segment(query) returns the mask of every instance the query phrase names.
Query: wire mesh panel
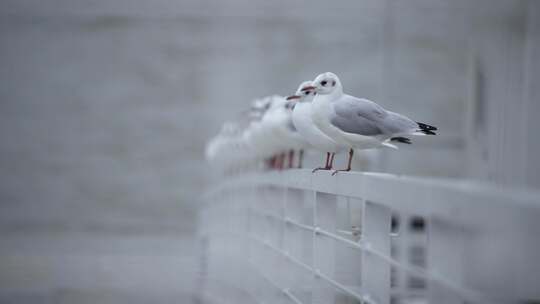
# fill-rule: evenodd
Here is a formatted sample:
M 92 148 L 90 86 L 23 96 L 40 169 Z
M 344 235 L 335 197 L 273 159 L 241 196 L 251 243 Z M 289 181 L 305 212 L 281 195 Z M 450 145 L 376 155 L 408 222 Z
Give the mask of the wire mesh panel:
M 290 170 L 285 172 L 246 176 L 230 180 L 212 190 L 207 196 L 208 203 L 201 214 L 201 233 L 208 244 L 205 259 L 208 276 L 233 281 L 261 303 L 513 303 L 540 299 L 539 291 L 530 280 L 540 281 L 540 275 L 536 261 L 540 252 L 540 245 L 536 233 L 540 232 L 540 206 L 538 193 L 526 193 L 480 186 L 470 187 L 456 181 L 399 177 L 386 174 L 358 173 L 343 174 L 333 177 L 325 173 L 312 174 L 305 170 Z M 244 272 L 229 270 L 239 263 Z

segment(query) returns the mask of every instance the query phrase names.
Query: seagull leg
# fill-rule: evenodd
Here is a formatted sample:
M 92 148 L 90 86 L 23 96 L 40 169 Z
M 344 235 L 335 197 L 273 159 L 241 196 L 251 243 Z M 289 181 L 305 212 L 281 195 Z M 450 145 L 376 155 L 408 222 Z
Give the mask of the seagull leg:
M 279 153 L 278 160 L 278 170 L 282 170 L 284 169 L 285 161 L 285 153 L 281 153 L 280 155 Z
M 289 152 L 288 159 L 288 167 L 289 169 L 293 168 L 294 158 L 294 150 L 290 150 Z
M 275 168 L 276 158 L 277 157 L 273 156 L 272 157 L 268 159 L 268 164 L 267 162 L 268 168 L 269 169 L 273 169 Z
M 301 149 L 299 151 L 298 163 L 298 167 L 296 168 L 302 168 L 303 164 L 303 161 L 304 151 L 305 150 Z
M 351 171 L 351 164 L 354 153 L 354 150 L 352 148 L 349 150 L 349 154 L 348 165 L 346 169 L 335 170 L 332 174 L 332 176 L 336 175 L 337 173 L 341 171 L 346 172 Z
M 331 153 L 330 161 L 328 165 L 327 166 L 327 170 L 329 170 L 333 168 L 333 164 L 335 155 L 335 153 Z
M 326 156 L 326 160 L 325 167 L 319 167 L 312 170 L 312 173 L 315 173 L 316 171 L 323 170 L 329 170 L 331 169 L 330 164 L 330 157 L 331 153 L 327 152 Z M 333 162 L 333 157 L 332 160 Z

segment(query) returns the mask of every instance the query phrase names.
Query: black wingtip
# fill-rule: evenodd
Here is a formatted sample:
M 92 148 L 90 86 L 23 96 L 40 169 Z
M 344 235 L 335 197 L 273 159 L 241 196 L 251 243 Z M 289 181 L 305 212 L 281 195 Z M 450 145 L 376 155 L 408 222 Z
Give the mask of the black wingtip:
M 419 129 L 423 131 L 427 130 L 430 131 L 434 131 L 438 130 L 437 127 L 432 126 L 424 123 L 418 122 L 417 123 L 419 128 L 421 128 Z
M 423 129 L 425 130 L 421 130 L 419 131 L 427 135 L 437 135 L 436 133 L 430 130 L 427 130 Z
M 410 139 L 405 137 L 393 137 L 389 140 L 392 141 L 394 141 L 406 144 L 410 144 L 412 143 Z

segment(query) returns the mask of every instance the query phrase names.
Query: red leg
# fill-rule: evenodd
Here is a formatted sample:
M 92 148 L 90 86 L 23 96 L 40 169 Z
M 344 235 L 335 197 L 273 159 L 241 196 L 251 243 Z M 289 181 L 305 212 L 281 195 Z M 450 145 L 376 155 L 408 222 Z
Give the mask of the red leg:
M 326 160 L 325 167 L 320 167 L 313 169 L 312 173 L 313 173 L 320 170 L 329 170 L 330 167 L 329 166 L 330 157 L 331 153 L 327 152 L 326 156 Z
M 329 165 L 330 155 L 332 154 L 328 153 L 327 154 L 325 166 L 326 169 Z
M 278 168 L 279 170 L 283 170 L 285 165 L 285 157 L 286 157 L 285 153 L 281 153 L 279 156 L 279 163 Z
M 293 167 L 294 159 L 294 150 L 290 150 L 289 152 L 288 159 L 288 167 L 289 169 Z
M 349 150 L 349 154 L 348 165 L 346 169 L 335 170 L 332 174 L 332 175 L 336 175 L 339 171 L 347 172 L 351 170 L 351 166 L 352 160 L 354 154 L 354 150 L 352 148 Z
M 327 166 L 328 170 L 332 169 L 333 168 L 333 164 L 335 155 L 335 153 L 331 153 L 330 160 L 330 161 Z
M 303 166 L 303 162 L 304 150 L 302 149 L 300 150 L 299 151 L 298 166 L 297 168 L 302 168 Z
M 269 169 L 275 169 L 276 167 L 276 156 L 272 156 L 269 160 Z

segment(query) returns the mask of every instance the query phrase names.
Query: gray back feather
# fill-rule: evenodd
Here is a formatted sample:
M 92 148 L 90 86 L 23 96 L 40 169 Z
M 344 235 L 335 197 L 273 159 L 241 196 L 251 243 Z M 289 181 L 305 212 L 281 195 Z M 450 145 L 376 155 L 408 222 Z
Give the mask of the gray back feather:
M 416 127 L 416 123 L 404 116 L 393 112 L 387 111 L 377 104 L 366 99 L 361 99 L 349 95 L 345 95 L 341 98 L 333 102 L 334 114 L 330 118 L 330 122 L 335 126 L 345 132 L 368 136 L 385 135 L 389 135 L 408 132 Z

